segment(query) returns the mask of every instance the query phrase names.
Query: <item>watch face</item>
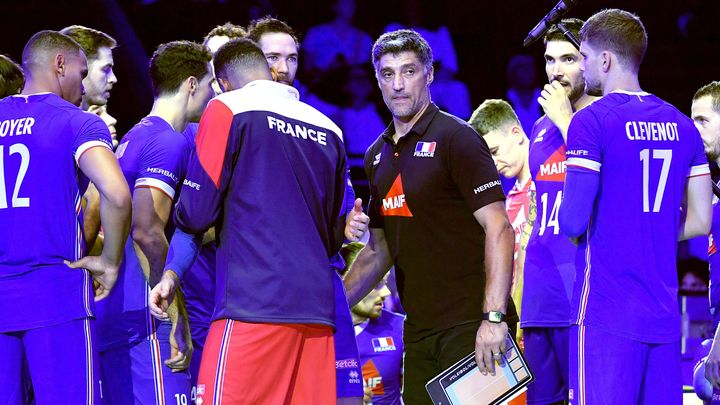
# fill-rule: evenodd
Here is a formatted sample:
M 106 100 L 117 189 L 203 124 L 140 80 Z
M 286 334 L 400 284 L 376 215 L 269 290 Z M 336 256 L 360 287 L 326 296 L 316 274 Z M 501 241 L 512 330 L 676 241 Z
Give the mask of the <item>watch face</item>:
M 503 315 L 502 317 L 502 313 L 498 312 L 490 312 L 488 317 L 490 322 L 498 323 L 502 321 Z

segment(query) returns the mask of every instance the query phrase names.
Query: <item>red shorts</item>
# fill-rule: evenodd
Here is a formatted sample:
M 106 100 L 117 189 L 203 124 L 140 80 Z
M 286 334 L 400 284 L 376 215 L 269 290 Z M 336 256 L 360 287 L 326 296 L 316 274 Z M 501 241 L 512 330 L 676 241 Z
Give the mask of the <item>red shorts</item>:
M 335 363 L 333 332 L 329 326 L 318 325 L 251 323 L 225 319 L 212 322 L 203 353 L 197 387 L 197 405 L 244 404 L 331 404 L 336 402 Z

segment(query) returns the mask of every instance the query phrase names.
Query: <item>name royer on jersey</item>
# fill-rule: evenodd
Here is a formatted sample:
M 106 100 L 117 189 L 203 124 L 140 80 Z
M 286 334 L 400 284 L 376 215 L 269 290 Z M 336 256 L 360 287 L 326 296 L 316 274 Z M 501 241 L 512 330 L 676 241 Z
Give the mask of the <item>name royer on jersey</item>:
M 35 123 L 35 119 L 32 117 L 25 117 L 25 118 L 2 120 L 0 122 L 0 137 L 22 135 L 28 134 L 32 134 L 32 127 Z
M 269 128 L 271 129 L 275 129 L 279 132 L 290 135 L 297 138 L 309 139 L 321 145 L 326 146 L 327 144 L 327 133 L 320 131 L 297 124 L 293 124 L 271 116 L 267 117 Z

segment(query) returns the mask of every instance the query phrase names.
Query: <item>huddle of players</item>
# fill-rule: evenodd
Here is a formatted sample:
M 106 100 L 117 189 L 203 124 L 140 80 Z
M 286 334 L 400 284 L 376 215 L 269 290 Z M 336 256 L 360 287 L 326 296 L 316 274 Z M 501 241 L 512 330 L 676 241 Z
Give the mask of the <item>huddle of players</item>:
M 151 58 L 150 71 L 155 98 L 151 112 L 124 137 L 116 152 L 125 180 L 134 186 L 131 192 L 133 211 L 131 218 L 132 236 L 126 243 L 124 259 L 119 263 L 119 281 L 110 295 L 96 305 L 98 343 L 90 343 L 92 333 L 86 332 L 87 362 L 97 362 L 92 346 L 98 344 L 101 377 L 92 375 L 95 368 L 86 365 L 86 384 L 84 394 L 88 401 L 102 397 L 116 403 L 171 401 L 186 403 L 205 391 L 197 392 L 195 387 L 203 345 L 208 332 L 214 301 L 214 265 L 215 259 L 214 228 L 207 233 L 198 260 L 193 261 L 198 252 L 178 252 L 174 260 L 167 238 L 171 233 L 171 212 L 194 150 L 197 125 L 187 124 L 198 120 L 218 84 L 208 63 L 221 45 L 231 39 L 249 35 L 242 28 L 227 23 L 209 33 L 203 46 L 183 40 L 161 45 Z M 379 323 L 381 302 L 386 295 L 381 285 L 358 304 L 351 319 L 340 280 L 336 278 L 336 311 L 346 310 L 344 344 L 350 366 L 338 371 L 338 380 L 350 371 L 351 383 L 338 386 L 338 397 L 349 397 L 347 403 L 359 403 L 376 393 L 377 404 L 399 402 L 400 367 L 402 352 L 402 319 L 390 313 L 383 316 L 384 322 Z M 103 117 L 111 88 L 117 81 L 112 70 L 115 41 L 104 33 L 81 26 L 71 26 L 62 31 L 80 44 L 88 60 L 82 100 L 66 99 Z M 272 68 L 272 79 L 289 85 L 293 83 L 297 65 L 297 40 L 288 26 L 279 20 L 265 18 L 251 23 L 250 37 L 258 42 Z M 192 263 L 195 268 L 183 282 L 188 292 L 188 315 L 179 289 L 169 311 L 157 315 L 172 322 L 155 322 L 148 311 L 148 286 L 167 280 L 178 281 L 185 271 Z M 362 326 L 356 333 L 374 345 L 372 331 L 394 335 L 381 338 L 397 345 L 385 345 L 380 354 L 367 354 L 374 384 L 364 392 L 352 321 Z M 345 212 L 348 212 L 345 234 L 348 240 L 358 240 L 367 228 L 367 217 L 362 213 L 360 200 L 354 201 L 348 179 Z M 85 239 L 91 247 L 98 234 L 101 214 L 98 194 L 92 183 L 85 195 Z M 214 66 L 230 66 L 236 70 L 220 79 L 220 88 L 228 91 L 242 87 L 244 70 L 234 67 L 253 50 L 226 50 L 223 60 Z M 48 54 L 60 50 L 64 54 L 75 54 L 74 43 L 58 33 L 47 31 L 33 37 L 26 48 L 39 47 Z M 48 385 L 33 363 L 30 375 L 34 376 L 36 398 L 60 398 L 60 393 L 45 386 L 62 386 L 57 380 L 48 379 Z M 107 265 L 86 258 L 69 267 L 85 267 L 99 275 Z M 95 248 L 111 250 L 117 234 L 105 226 L 105 247 L 101 235 Z M 8 80 L 8 94 L 17 94 L 22 88 L 22 80 Z M 378 373 L 379 366 L 396 374 L 382 382 Z M 179 241 L 194 239 L 178 229 Z M 196 351 L 195 360 L 187 371 L 194 344 Z M 86 319 L 87 328 L 96 328 L 91 319 Z M 17 399 L 27 394 L 18 387 Z M 73 392 L 62 395 L 72 402 Z M 232 47 L 255 47 L 244 43 Z M 10 72 L 23 72 L 15 65 Z M 12 74 L 3 74 L 4 78 L 13 79 Z M 263 80 L 262 71 L 254 77 Z
M 707 234 L 710 227 L 710 183 L 706 157 L 717 160 L 720 86 L 715 82 L 700 89 L 693 99 L 693 122 L 667 103 L 641 90 L 637 76 L 648 41 L 644 28 L 638 17 L 620 10 L 604 10 L 584 22 L 571 18 L 561 21 L 582 42 L 578 51 L 555 26 L 545 36 L 545 61 L 548 80 L 538 101 L 546 114 L 537 121 L 528 140 L 510 106 L 502 100 L 485 100 L 469 121 L 488 142 L 499 172 L 507 177 L 519 177 L 529 168 L 532 186 L 518 181 L 513 191 L 521 190 L 531 198 L 525 244 L 521 323 L 526 358 L 536 378 L 528 387 L 527 404 L 574 403 L 682 403 L 678 293 L 675 248 L 678 240 Z M 717 347 L 713 348 L 704 377 L 717 388 L 719 380 Z
M 551 81 L 539 101 L 547 113 L 534 127 L 529 150 L 530 171 L 535 182 L 538 212 L 527 246 L 523 308 L 526 356 L 538 380 L 529 387 L 528 402 L 551 403 L 568 399 L 582 403 L 681 402 L 675 263 L 676 240 L 709 232 L 710 192 L 707 166 L 699 133 L 688 119 L 659 99 L 640 90 L 637 75 L 647 41 L 644 29 L 637 16 L 617 10 L 606 10 L 591 17 L 578 32 L 582 42 L 580 54 L 554 31 L 546 39 L 546 64 Z M 115 188 L 120 170 L 107 155 L 111 143 L 99 120 L 71 112 L 74 129 L 83 136 L 68 141 L 80 169 L 95 185 L 100 195 L 105 241 L 101 256 L 85 258 L 69 267 L 84 267 L 94 272 L 96 298 L 106 297 L 116 268 L 129 265 L 119 261 L 123 234 L 128 228 L 130 195 Z M 208 178 L 181 176 L 183 168 L 165 166 L 159 151 L 145 157 L 124 140 L 116 155 L 133 161 L 132 170 L 122 170 L 127 180 L 134 180 L 133 209 L 143 199 L 147 209 L 133 214 L 133 226 L 150 233 L 165 228 L 177 188 L 184 177 L 186 187 L 214 192 L 228 179 L 227 158 L 214 165 L 200 152 L 218 147 L 204 134 L 213 129 L 209 120 L 204 131 L 202 121 L 197 140 L 199 152 L 193 155 L 187 136 L 169 159 L 190 159 L 186 170 L 201 167 Z M 167 365 L 178 370 L 184 368 L 189 345 L 174 336 L 185 336 L 177 322 L 156 324 L 145 309 L 145 329 L 132 332 L 149 338 L 144 346 L 124 344 L 104 351 L 118 362 L 151 354 L 150 360 L 129 370 L 133 378 L 150 378 L 149 396 L 159 393 L 157 384 L 172 386 L 175 377 L 159 361 L 176 351 Z M 77 86 L 82 78 L 82 55 L 47 60 L 48 49 L 74 49 L 74 44 L 48 31 L 32 37 L 22 57 L 28 79 L 25 94 L 48 90 L 77 105 L 81 101 Z M 175 136 L 211 95 L 212 75 L 206 69 L 181 78 L 170 93 L 154 77 L 156 100 L 152 113 L 125 137 L 142 139 L 148 127 L 154 129 L 160 142 L 164 133 Z M 75 334 L 84 345 L 64 351 L 69 369 L 85 372 L 89 385 L 63 384 L 63 395 L 91 398 L 103 390 L 90 373 L 95 355 L 92 351 L 88 280 L 86 272 L 60 274 L 58 286 L 70 277 L 84 277 L 83 306 L 72 313 L 81 321 L 63 323 L 50 333 Z M 141 282 L 165 279 L 177 285 L 177 275 L 162 271 L 168 244 L 142 246 L 142 235 L 125 248 L 135 259 L 146 260 L 150 271 Z M 38 366 L 38 332 L 14 335 L 5 333 L 3 339 L 22 339 L 38 397 L 54 398 L 59 387 L 41 383 L 54 380 L 41 374 L 53 371 Z M 176 47 L 183 56 L 194 53 L 196 66 L 207 65 L 211 56 L 199 45 L 181 42 L 161 45 L 150 63 L 160 67 Z M 0 303 L 8 330 L 29 330 L 32 325 L 11 324 L 18 316 L 8 312 L 13 299 L 27 292 L 32 280 L 24 285 L 11 284 L 19 295 L 9 294 Z M 47 94 L 35 94 L 3 100 L 20 111 L 45 103 L 63 103 Z M 32 124 L 43 122 L 26 117 L 22 125 L 19 121 L 7 123 L 17 136 L 32 134 Z M 217 116 L 234 117 L 237 107 L 229 99 L 215 104 Z M 199 232 L 215 221 L 218 207 L 204 207 L 205 224 L 187 227 Z M 237 88 L 249 78 L 229 75 L 221 82 L 226 89 Z M 185 105 L 184 115 L 167 116 L 167 104 Z M 12 202 L 15 208 L 30 205 L 16 187 Z M 198 387 L 198 395 L 218 394 L 229 387 Z M 110 295 L 123 291 L 137 294 L 138 287 L 119 283 Z M 47 294 L 43 307 L 58 309 L 57 294 Z M 8 149 L 22 161 L 28 155 L 17 143 Z M 65 231 L 83 243 L 73 218 Z M 631 177 L 638 181 L 622 194 L 616 190 Z M 4 370 L 11 378 L 21 373 L 22 363 Z M 217 334 L 222 341 L 233 333 L 229 323 Z M 678 211 L 685 190 L 688 202 L 681 218 Z M 4 234 L 5 247 L 22 239 Z M 577 248 L 559 233 L 580 238 Z M 508 123 L 500 120 L 502 125 L 479 131 L 484 136 Z M 57 256 L 79 258 L 80 247 L 75 253 Z M 628 235 L 649 235 L 627 241 Z M 648 148 L 660 141 L 663 149 Z M 185 401 L 180 393 L 170 400 Z M 618 227 L 618 216 L 628 223 Z M 189 198 L 187 209 L 198 203 Z M 2 342 L 5 349 L 18 343 Z M 173 309 L 162 313 L 172 319 Z M 53 74 L 64 79 L 52 83 Z M 592 104 L 592 96 L 604 96 Z M 178 248 L 177 257 L 188 253 Z M 79 210 L 79 192 L 74 209 Z M 519 144 L 529 140 L 517 137 Z

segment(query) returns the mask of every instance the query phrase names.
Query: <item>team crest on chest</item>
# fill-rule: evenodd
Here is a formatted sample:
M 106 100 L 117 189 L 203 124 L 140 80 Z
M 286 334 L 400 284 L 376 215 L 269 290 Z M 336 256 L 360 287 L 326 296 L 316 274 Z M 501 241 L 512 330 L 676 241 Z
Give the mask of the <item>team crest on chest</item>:
M 424 142 L 420 141 L 416 143 L 416 148 L 414 153 L 414 157 L 434 157 L 434 153 L 436 148 L 436 142 Z

